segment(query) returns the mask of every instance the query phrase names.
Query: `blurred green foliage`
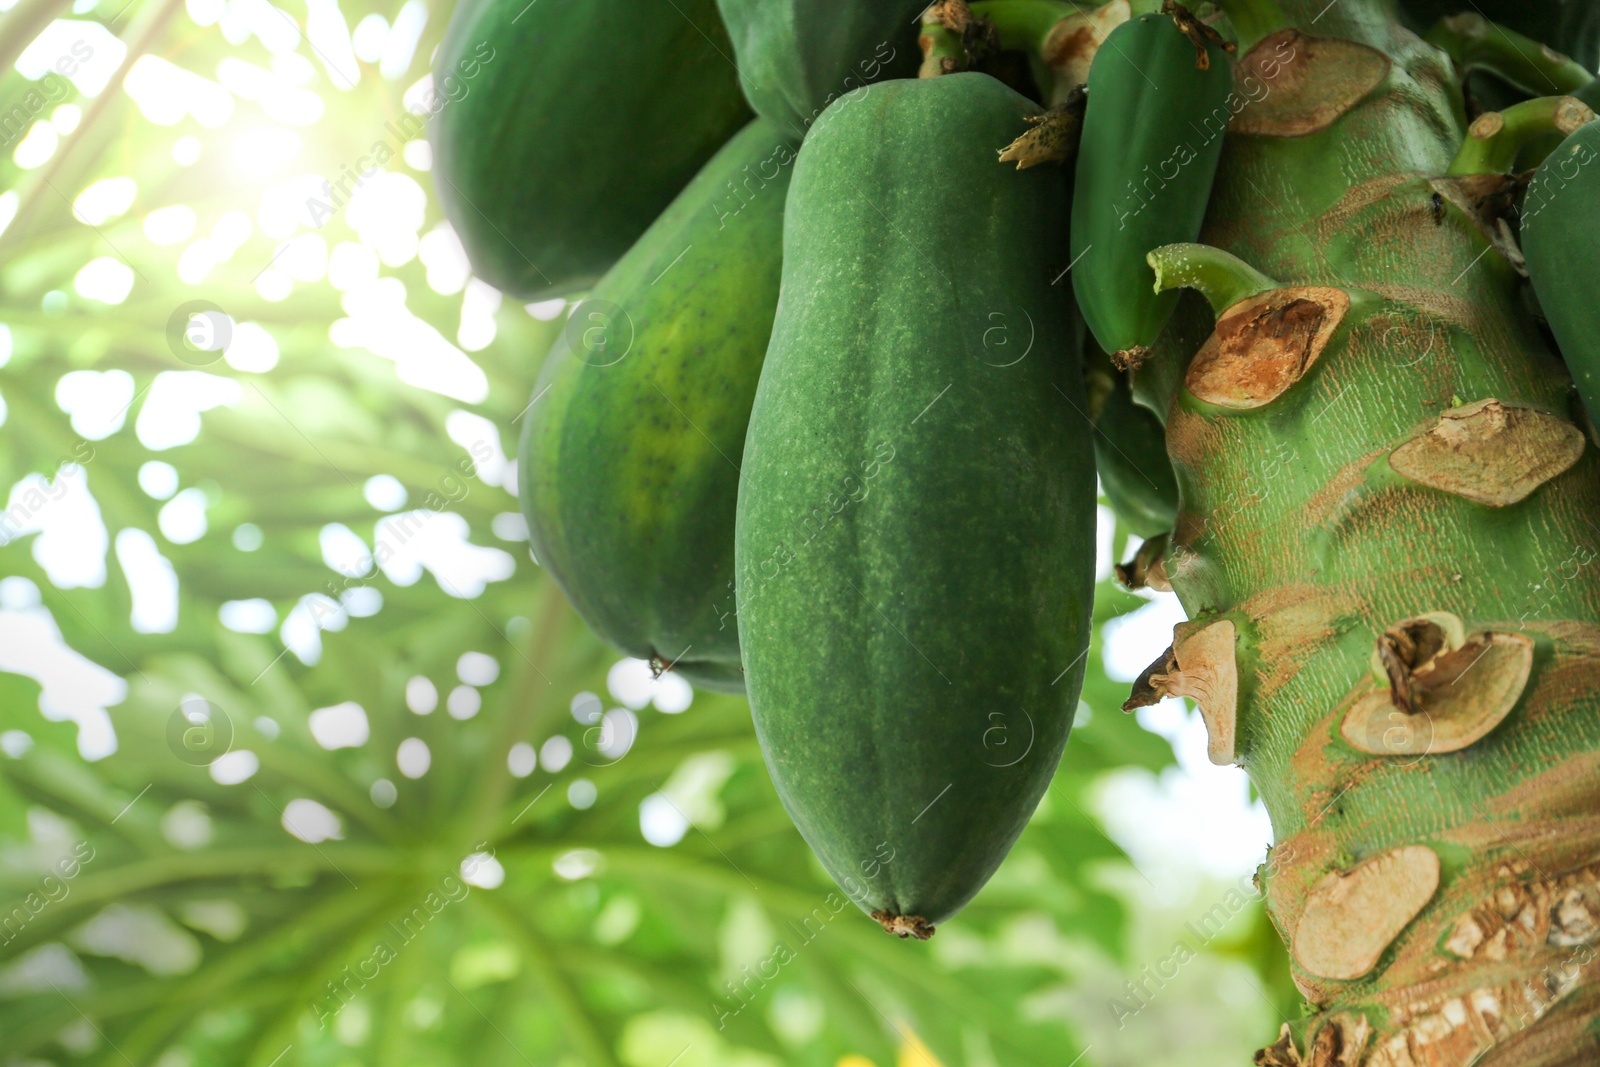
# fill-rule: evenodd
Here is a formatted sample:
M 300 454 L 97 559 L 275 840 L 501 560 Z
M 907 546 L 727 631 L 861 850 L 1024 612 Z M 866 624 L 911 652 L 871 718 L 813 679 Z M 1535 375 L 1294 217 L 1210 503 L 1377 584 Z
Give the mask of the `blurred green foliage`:
M 948 1064 L 1064 1064 L 1087 1044 L 1055 1002 L 1085 976 L 1067 943 L 1102 961 L 1127 961 L 1130 910 L 1100 872 L 1126 861 L 1091 814 L 1090 790 L 1105 770 L 1170 766 L 1170 746 L 1115 710 L 1125 694 L 1092 649 L 1084 699 L 1096 714 L 1075 733 L 1048 799 L 993 884 L 929 945 L 887 939 L 825 877 L 774 798 L 742 700 L 702 693 L 680 714 L 639 706 L 635 740 L 623 715 L 599 722 L 615 657 L 584 629 L 520 542 L 510 479 L 460 443 L 459 412 L 487 418 L 506 453 L 541 358 L 561 326 L 450 277 L 449 239 L 431 195 L 407 223 L 403 195 L 300 224 L 338 264 L 383 262 L 378 278 L 329 279 L 326 266 L 290 268 L 263 205 L 297 173 L 337 176 L 386 139 L 446 20 L 420 3 L 352 10 L 313 0 L 308 13 L 250 0 L 215 3 L 23 0 L 0 18 L 0 41 L 30 40 L 56 17 L 104 25 L 130 49 L 106 90 L 29 114 L 29 136 L 59 142 L 41 163 L 14 137 L 0 166 L 0 205 L 16 215 L 0 233 L 1 488 L 38 474 L 46 498 L 81 477 L 94 507 L 39 535 L 24 490 L 9 497 L 15 537 L 0 531 L 0 1063 L 310 1066 L 315 1065 L 831 1065 L 851 1053 L 888 1065 L 916 1033 Z M 473 596 L 458 572 L 341 574 L 329 565 L 329 530 L 381 546 L 385 517 L 363 490 L 379 474 L 403 484 L 419 530 L 465 529 L 477 552 L 496 545 L 515 566 Z M 208 80 L 241 59 L 280 79 L 221 122 L 152 122 L 122 87 L 132 61 L 148 52 Z M 415 349 L 481 369 L 485 388 L 458 373 L 456 399 L 408 383 L 404 356 L 339 334 L 377 326 L 370 302 L 400 285 Z M 122 547 L 153 544 L 177 583 L 176 620 L 140 623 Z M 197 350 L 179 339 L 190 300 L 210 301 L 234 334 L 254 322 L 278 353 Z M 198 371 L 238 386 L 183 444 L 181 403 L 141 421 L 154 396 Z M 125 698 L 107 700 L 116 751 L 79 754 L 92 732 L 60 717 L 100 679 L 95 663 L 126 681 Z M 125 371 L 131 401 L 73 426 L 68 374 Z M 353 87 L 328 74 L 340 61 L 300 33 L 328 17 L 370 27 Z M 203 533 L 176 534 L 152 460 L 171 465 L 204 514 Z M 407 686 L 457 693 L 464 652 L 484 653 L 499 669 L 425 715 L 408 708 Z M 313 733 L 313 712 L 355 702 L 365 725 L 339 747 Z M 105 558 L 101 579 L 52 582 L 47 537 L 58 551 Z M 132 178 L 134 196 L 104 219 L 78 193 L 107 178 Z M 194 210 L 194 235 L 160 244 L 150 213 L 179 204 Z M 395 141 L 384 170 L 427 190 L 426 156 Z M 653 845 L 641 834 L 641 804 L 678 816 L 681 841 Z M 269 601 L 270 627 L 227 628 L 224 604 Z M 0 115 L 39 87 L 7 63 L 0 78 Z M 277 123 L 298 88 L 320 96 L 326 113 Z M 1103 585 L 1097 623 L 1144 603 Z M 205 85 L 180 86 L 180 104 L 213 99 Z M 121 300 L 116 265 L 80 273 L 105 258 L 133 272 Z M 412 56 L 393 43 L 423 19 Z M 135 580 L 165 570 L 146 552 Z M 299 619 L 293 652 L 277 622 Z M 527 745 L 547 757 L 528 774 Z

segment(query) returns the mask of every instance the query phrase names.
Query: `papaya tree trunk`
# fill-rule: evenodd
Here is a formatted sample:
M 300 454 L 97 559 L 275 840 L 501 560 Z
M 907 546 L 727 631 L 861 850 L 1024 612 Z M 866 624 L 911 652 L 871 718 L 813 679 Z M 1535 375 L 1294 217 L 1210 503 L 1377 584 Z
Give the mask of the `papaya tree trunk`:
M 1270 810 L 1276 842 L 1257 875 L 1272 918 L 1289 948 L 1297 984 L 1316 1010 L 1255 1059 L 1273 1067 L 1549 1067 L 1600 1062 L 1600 602 L 1600 464 L 1564 369 L 1537 331 L 1513 267 L 1476 219 L 1496 180 L 1445 177 L 1468 128 L 1457 81 L 1444 55 L 1401 27 L 1391 0 L 1282 0 L 1292 26 L 1241 43 L 1236 81 L 1243 104 L 1232 118 L 1202 241 L 1237 257 L 1176 254 L 1166 273 L 1222 304 L 1218 319 L 1186 332 L 1176 319 L 1135 381 L 1141 396 L 1167 409 L 1168 445 L 1183 495 L 1166 571 L 1188 614 L 1169 653 L 1139 681 L 1132 704 L 1173 693 L 1195 697 L 1208 723 L 1213 760 L 1243 764 Z M 1186 297 L 1180 317 L 1204 306 Z

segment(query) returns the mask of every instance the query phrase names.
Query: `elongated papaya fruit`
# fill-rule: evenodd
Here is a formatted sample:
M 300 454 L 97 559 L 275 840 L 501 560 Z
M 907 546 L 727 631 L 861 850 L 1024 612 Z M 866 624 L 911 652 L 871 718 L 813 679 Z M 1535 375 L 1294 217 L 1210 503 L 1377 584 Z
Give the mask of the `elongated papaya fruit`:
M 727 691 L 743 691 L 733 587 L 733 522 L 742 446 L 779 293 L 783 208 L 794 152 L 774 129 L 757 119 L 724 148 L 576 309 L 546 362 L 525 417 L 519 467 L 520 492 L 534 552 L 594 631 L 626 652 L 680 672 L 695 685 Z
M 914 76 L 918 62 L 916 17 L 928 0 L 716 0 L 732 41 L 743 92 L 757 114 L 798 141 L 832 101 L 881 78 Z
M 714 153 L 750 119 L 729 60 L 731 48 L 711 0 L 464 0 L 457 6 L 433 65 L 435 101 L 430 130 L 437 192 L 478 276 L 521 300 L 543 299 L 587 289 L 625 252 Z
M 1100 484 L 1115 514 L 1132 533 L 1147 539 L 1173 530 L 1178 506 L 1178 484 L 1167 452 L 1164 426 L 1154 412 L 1134 401 L 1126 373 L 1114 373 L 1110 389 L 1095 421 L 1094 451 Z
M 1037 106 L 983 73 L 961 73 L 928 80 L 887 81 L 817 125 L 800 150 L 785 223 L 782 297 L 746 440 L 736 533 L 739 627 L 755 727 L 780 798 L 825 867 L 858 904 L 896 934 L 924 937 L 971 898 L 1001 862 L 1050 782 L 1078 703 L 1093 584 L 1094 487 L 1092 447 L 1082 421 L 1083 381 L 1067 293 L 1050 284 L 1064 266 L 1065 192 L 1060 168 L 1013 169 L 996 164 L 995 151 L 1023 131 Z
M 1101 349 L 1137 363 L 1138 352 L 1153 343 L 1176 304 L 1176 293 L 1154 293 L 1154 277 L 1144 257 L 1155 246 L 1198 239 L 1230 114 L 1226 101 L 1232 86 L 1227 57 L 1221 48 L 1207 41 L 1202 52 L 1169 15 L 1144 15 L 1117 26 L 1097 51 L 1088 75 L 1088 96 L 1076 166 L 1071 238 L 1073 287 L 1085 321 Z
M 1595 300 L 1594 286 L 1600 272 L 1600 168 L 1600 121 L 1580 126 L 1539 166 L 1524 198 L 1521 220 L 1521 241 L 1530 281 L 1592 421 L 1600 426 L 1600 303 Z

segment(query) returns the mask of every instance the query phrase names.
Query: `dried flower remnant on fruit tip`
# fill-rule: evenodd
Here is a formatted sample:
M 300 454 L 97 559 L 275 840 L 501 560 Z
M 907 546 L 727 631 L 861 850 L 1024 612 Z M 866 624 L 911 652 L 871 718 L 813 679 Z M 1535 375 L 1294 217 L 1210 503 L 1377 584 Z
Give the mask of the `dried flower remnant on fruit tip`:
M 1191 698 L 1199 708 L 1208 732 L 1208 757 L 1215 765 L 1229 765 L 1235 761 L 1238 690 L 1235 624 L 1229 619 L 1182 622 L 1174 628 L 1174 644 L 1139 677 L 1128 700 L 1123 705 L 1124 712 L 1155 704 L 1165 697 L 1175 696 Z
M 1575 465 L 1584 448 L 1584 435 L 1569 421 L 1538 410 L 1489 398 L 1445 410 L 1432 428 L 1395 448 L 1390 454 L 1389 465 L 1397 473 L 1417 483 L 1489 506 L 1503 506 L 1520 502 L 1541 485 Z
M 1426 845 L 1407 845 L 1385 852 L 1344 871 L 1331 871 L 1313 886 L 1292 937 L 1292 952 L 1298 965 L 1310 974 L 1326 979 L 1353 980 L 1370 972 L 1391 943 L 1432 898 L 1439 884 L 1439 856 Z
M 1161 12 L 1170 16 L 1179 30 L 1196 48 L 1195 68 L 1204 71 L 1210 69 L 1209 45 L 1215 45 L 1230 54 L 1236 52 L 1236 46 L 1225 40 L 1217 30 L 1195 17 L 1186 7 L 1171 0 L 1165 0 Z
M 932 937 L 936 928 L 921 916 L 907 916 L 893 915 L 886 911 L 879 910 L 871 913 L 870 917 L 878 921 L 885 931 L 903 939 L 912 938 L 919 940 L 926 940 Z
M 1129 372 L 1137 371 L 1149 358 L 1152 352 L 1151 348 L 1144 346 L 1134 346 L 1111 353 L 1110 357 L 1114 366 L 1120 371 Z
M 1221 314 L 1213 331 L 1189 365 L 1185 378 L 1186 387 L 1198 400 L 1239 411 L 1260 407 L 1277 398 L 1300 380 L 1319 359 L 1350 306 L 1349 294 L 1340 289 L 1324 287 L 1293 287 L 1270 290 L 1242 300 Z
M 1079 86 L 1067 100 L 1038 115 L 1024 117 L 1032 126 L 999 152 L 999 162 L 1015 162 L 1018 170 L 1049 162 L 1065 162 L 1074 158 L 1077 152 L 1081 130 L 1085 95 Z

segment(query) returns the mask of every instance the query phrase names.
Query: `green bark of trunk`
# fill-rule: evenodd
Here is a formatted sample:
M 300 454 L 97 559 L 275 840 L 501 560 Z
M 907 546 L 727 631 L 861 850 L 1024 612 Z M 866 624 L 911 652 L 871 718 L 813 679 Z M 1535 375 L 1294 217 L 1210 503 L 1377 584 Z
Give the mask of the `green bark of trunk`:
M 1600 464 L 1562 367 L 1526 310 L 1515 271 L 1461 207 L 1481 193 L 1444 177 L 1466 131 L 1459 87 L 1444 55 L 1399 26 L 1392 1 L 1283 0 L 1295 27 L 1256 46 L 1279 49 L 1276 71 L 1242 60 L 1260 82 L 1230 126 L 1202 241 L 1235 255 L 1280 285 L 1227 308 L 1214 328 L 1206 305 L 1189 294 L 1135 387 L 1168 413 L 1168 443 L 1183 495 L 1166 571 L 1188 614 L 1170 654 L 1140 681 L 1135 697 L 1194 696 L 1208 721 L 1214 760 L 1243 764 L 1269 808 L 1277 841 L 1257 877 L 1290 952 L 1297 984 L 1316 1010 L 1256 1059 L 1274 1067 L 1545 1067 L 1600 1063 L 1600 565 Z

